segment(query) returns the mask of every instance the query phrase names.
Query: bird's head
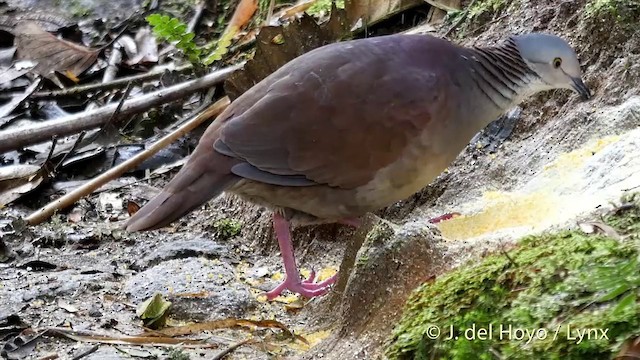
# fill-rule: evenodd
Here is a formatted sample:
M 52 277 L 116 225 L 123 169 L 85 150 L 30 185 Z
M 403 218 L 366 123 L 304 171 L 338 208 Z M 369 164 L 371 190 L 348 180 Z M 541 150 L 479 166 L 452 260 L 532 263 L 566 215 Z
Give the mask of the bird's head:
M 515 36 L 513 38 L 522 58 L 527 64 L 540 78 L 544 84 L 550 88 L 563 88 L 570 89 L 576 92 L 585 100 L 591 98 L 591 93 L 583 81 L 579 62 L 576 53 L 566 41 L 561 38 L 554 35 L 535 33 Z

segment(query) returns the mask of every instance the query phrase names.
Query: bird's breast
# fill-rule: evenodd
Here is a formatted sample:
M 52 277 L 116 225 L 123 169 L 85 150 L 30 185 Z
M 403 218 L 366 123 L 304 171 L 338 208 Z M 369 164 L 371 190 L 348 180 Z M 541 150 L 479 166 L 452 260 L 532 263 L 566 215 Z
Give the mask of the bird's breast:
M 371 181 L 358 189 L 357 194 L 358 202 L 370 204 L 374 208 L 380 208 L 409 197 L 431 183 L 437 176 L 443 172 L 459 151 L 454 154 L 450 151 L 440 149 L 432 144 L 415 144 L 408 147 L 397 161 L 378 171 Z

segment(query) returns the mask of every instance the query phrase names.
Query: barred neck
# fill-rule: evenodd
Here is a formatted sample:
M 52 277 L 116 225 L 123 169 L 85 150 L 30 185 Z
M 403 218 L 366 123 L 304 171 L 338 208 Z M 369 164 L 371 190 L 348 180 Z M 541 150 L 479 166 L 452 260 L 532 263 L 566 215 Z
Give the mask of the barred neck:
M 481 93 L 489 99 L 500 110 L 507 110 L 524 98 L 536 92 L 541 85 L 541 79 L 523 60 L 513 39 L 508 39 L 504 44 L 492 47 L 476 47 L 469 49 L 470 55 L 469 59 L 472 77 Z

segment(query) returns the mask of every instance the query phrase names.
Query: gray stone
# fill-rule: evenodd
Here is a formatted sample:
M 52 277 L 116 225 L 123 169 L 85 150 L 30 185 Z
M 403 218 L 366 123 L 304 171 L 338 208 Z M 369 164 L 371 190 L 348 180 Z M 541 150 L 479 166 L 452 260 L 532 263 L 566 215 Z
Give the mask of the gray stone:
M 189 240 L 184 240 L 184 235 L 174 241 L 164 243 L 158 247 L 146 251 L 152 251 L 135 263 L 138 269 L 143 269 L 160 263 L 167 260 L 195 257 L 217 257 L 229 252 L 228 248 L 209 239 L 201 237 Z
M 196 258 L 187 259 L 176 259 L 163 262 L 130 278 L 125 287 L 125 291 L 134 303 L 138 304 L 157 293 L 163 294 L 173 303 L 171 312 L 175 317 L 193 320 L 203 320 L 215 318 L 225 318 L 241 316 L 246 310 L 254 307 L 257 303 L 250 293 L 248 285 L 237 282 L 234 270 L 231 266 L 216 259 Z M 181 294 L 202 294 L 202 296 L 176 296 Z

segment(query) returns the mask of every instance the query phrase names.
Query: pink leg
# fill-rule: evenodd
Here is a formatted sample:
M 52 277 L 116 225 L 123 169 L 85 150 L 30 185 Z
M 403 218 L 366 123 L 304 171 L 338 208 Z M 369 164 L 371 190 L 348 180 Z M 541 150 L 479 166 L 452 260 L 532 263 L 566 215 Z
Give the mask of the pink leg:
M 455 212 L 453 213 L 448 213 L 428 220 L 430 223 L 435 224 L 444 221 L 449 220 L 457 216 L 459 216 L 462 214 Z
M 337 274 L 324 281 L 318 283 L 314 283 L 316 273 L 313 270 L 308 280 L 302 280 L 296 264 L 288 221 L 284 219 L 281 215 L 274 213 L 273 220 L 274 227 L 285 269 L 285 280 L 274 289 L 266 293 L 267 299 L 272 300 L 281 294 L 285 289 L 302 295 L 309 298 L 326 294 L 329 290 L 329 287 L 337 281 Z M 347 219 L 349 225 L 358 226 L 352 219 Z

